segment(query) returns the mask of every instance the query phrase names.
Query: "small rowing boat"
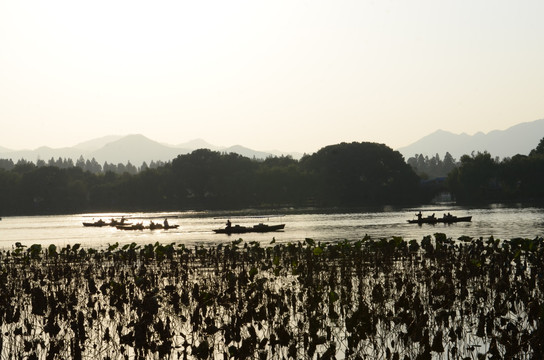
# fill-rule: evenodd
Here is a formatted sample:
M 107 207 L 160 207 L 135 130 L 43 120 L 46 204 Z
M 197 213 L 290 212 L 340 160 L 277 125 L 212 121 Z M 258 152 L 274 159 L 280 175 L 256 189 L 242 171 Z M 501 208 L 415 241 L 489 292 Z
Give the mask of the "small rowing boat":
M 285 226 L 285 224 L 272 225 L 268 225 L 262 223 L 252 226 L 242 226 L 238 225 L 232 226 L 228 226 L 224 228 L 212 230 L 216 233 L 229 234 L 234 234 L 249 233 L 253 232 L 262 233 L 283 230 Z
M 472 216 L 459 217 L 449 214 L 445 214 L 440 218 L 435 217 L 434 214 L 429 216 L 423 217 L 420 211 L 417 215 L 416 213 L 417 219 L 407 220 L 408 223 L 413 224 L 432 224 L 441 223 L 450 224 L 460 222 L 471 222 Z
M 125 218 L 124 217 L 119 220 L 112 219 L 108 222 L 106 222 L 101 219 L 97 221 L 93 222 L 83 222 L 83 226 L 88 227 L 96 227 L 111 226 L 130 225 L 131 223 L 126 222 Z
M 177 224 L 172 225 L 168 224 L 164 225 L 159 223 L 151 223 L 147 228 L 149 228 L 151 230 L 161 229 L 166 230 L 171 229 L 175 229 L 179 227 L 179 225 Z
M 116 226 L 117 229 L 122 230 L 145 230 L 143 229 L 153 230 L 164 229 L 162 230 L 176 229 L 180 226 L 177 224 L 170 225 L 170 224 L 165 225 L 158 223 L 150 223 L 150 225 L 146 226 L 144 226 L 142 222 L 137 224 L 131 225 L 120 225 Z

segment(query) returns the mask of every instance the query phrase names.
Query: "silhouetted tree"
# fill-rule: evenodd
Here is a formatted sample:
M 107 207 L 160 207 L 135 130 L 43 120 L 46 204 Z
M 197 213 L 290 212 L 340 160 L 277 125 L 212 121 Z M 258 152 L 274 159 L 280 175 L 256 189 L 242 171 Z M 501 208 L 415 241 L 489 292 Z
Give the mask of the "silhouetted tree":
M 259 164 L 256 174 L 256 197 L 262 205 L 272 206 L 293 205 L 303 205 L 308 204 L 313 197 L 308 186 L 311 180 L 307 173 L 301 170 L 298 162 L 290 157 L 285 157 L 269 157 Z
M 465 202 L 479 202 L 486 201 L 490 199 L 495 199 L 498 194 L 499 187 L 498 170 L 498 165 L 488 152 L 478 153 L 476 155 L 472 154 L 472 156 L 466 155 L 461 156 L 461 165 L 451 172 L 448 179 L 452 192 L 458 201 Z
M 308 185 L 313 188 L 316 199 L 323 205 L 333 205 L 360 206 L 381 203 L 400 203 L 414 200 L 417 192 L 419 179 L 409 166 L 405 163 L 401 154 L 382 144 L 353 142 L 330 146 L 320 149 L 317 153 L 301 159 L 302 167 L 312 175 L 313 181 Z
M 13 169 L 15 165 L 12 160 L 13 159 L 0 159 L 0 169 L 8 170 L 12 170 Z
M 75 165 L 76 166 L 82 169 L 86 168 L 85 167 L 85 160 L 82 155 L 81 155 L 76 162 Z
M 254 170 L 257 164 L 250 159 L 234 153 L 224 154 L 206 149 L 193 150 L 192 154 L 180 155 L 172 161 L 173 191 L 174 196 L 182 203 L 208 207 L 225 206 L 233 207 L 242 206 L 250 203 L 254 190 Z
M 540 141 L 536 148 L 531 151 L 529 155 L 532 156 L 540 155 L 544 155 L 544 136 Z
M 447 151 L 442 161 L 438 153 L 434 157 L 430 158 L 421 154 L 416 154 L 415 156 L 408 159 L 407 162 L 414 170 L 419 176 L 425 179 L 430 179 L 447 176 L 456 166 L 455 159 Z

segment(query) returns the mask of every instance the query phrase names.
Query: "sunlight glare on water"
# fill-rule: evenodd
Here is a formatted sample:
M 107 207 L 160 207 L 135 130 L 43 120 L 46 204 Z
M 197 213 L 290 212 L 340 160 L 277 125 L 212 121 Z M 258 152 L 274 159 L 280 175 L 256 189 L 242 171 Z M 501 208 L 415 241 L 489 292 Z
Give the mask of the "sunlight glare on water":
M 117 242 L 122 245 L 134 242 L 141 244 L 156 243 L 182 243 L 188 246 L 207 246 L 225 243 L 241 238 L 247 242 L 255 241 L 268 245 L 273 238 L 278 242 L 298 242 L 310 237 L 316 241 L 328 242 L 348 240 L 359 240 L 368 235 L 376 239 L 400 236 L 407 240 L 421 240 L 424 236 L 442 232 L 454 240 L 464 235 L 475 238 L 492 236 L 497 239 L 508 239 L 517 237 L 532 238 L 544 235 L 544 209 L 532 207 L 505 207 L 496 205 L 483 208 L 467 208 L 451 206 L 427 206 L 419 208 L 390 208 L 380 211 L 338 212 L 312 210 L 308 211 L 292 211 L 280 216 L 267 216 L 236 215 L 230 216 L 226 213 L 203 212 L 76 214 L 72 215 L 4 217 L 0 222 L 0 248 L 9 249 L 17 242 L 27 246 L 34 244 L 63 246 L 78 243 L 84 246 L 100 248 Z M 119 230 L 114 227 L 84 227 L 82 222 L 93 222 L 99 219 L 107 221 L 113 218 L 119 219 L 124 215 L 131 223 L 142 222 L 145 226 L 151 221 L 162 223 L 166 217 L 170 224 L 179 224 L 179 229 L 159 230 Z M 263 222 L 271 225 L 283 223 L 287 225 L 284 231 L 265 233 L 251 233 L 234 235 L 216 234 L 212 230 L 224 227 L 227 219 L 231 219 L 232 223 L 249 226 Z M 407 223 L 420 209 L 425 216 L 434 213 L 438 217 L 448 212 L 458 216 L 472 216 L 472 222 L 451 224 L 421 225 Z

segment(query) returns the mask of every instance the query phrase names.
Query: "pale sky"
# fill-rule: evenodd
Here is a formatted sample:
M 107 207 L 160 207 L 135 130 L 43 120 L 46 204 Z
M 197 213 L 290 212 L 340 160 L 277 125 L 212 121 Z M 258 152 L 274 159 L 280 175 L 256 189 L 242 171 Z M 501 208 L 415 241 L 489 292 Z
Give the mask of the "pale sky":
M 311 153 L 326 145 L 355 141 L 381 142 L 393 148 L 406 146 L 438 129 L 469 134 L 507 128 L 516 124 L 544 118 L 544 0 L 356 0 L 186 1 L 46 0 L 32 1 L 0 0 L 0 146 L 12 149 L 33 149 L 41 146 L 64 147 L 107 135 L 141 134 L 163 143 L 176 144 L 199 138 L 219 146 L 241 145 L 258 150 L 276 149 Z

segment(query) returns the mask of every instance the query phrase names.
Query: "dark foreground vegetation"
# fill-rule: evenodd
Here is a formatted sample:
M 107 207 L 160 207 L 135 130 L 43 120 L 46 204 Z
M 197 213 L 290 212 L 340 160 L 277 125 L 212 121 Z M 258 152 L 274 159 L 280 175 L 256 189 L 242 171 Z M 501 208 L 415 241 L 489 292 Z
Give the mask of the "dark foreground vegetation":
M 27 248 L 20 246 L 0 253 L 0 358 L 43 359 L 185 359 L 247 359 L 333 359 L 540 359 L 544 357 L 544 243 L 542 238 L 501 241 L 492 238 L 451 240 L 442 233 L 419 241 L 405 241 L 399 238 L 325 244 L 308 239 L 303 243 L 262 246 L 237 240 L 225 246 L 189 249 L 177 244 L 124 245 L 95 250 L 76 246 L 42 248 L 38 244 Z

